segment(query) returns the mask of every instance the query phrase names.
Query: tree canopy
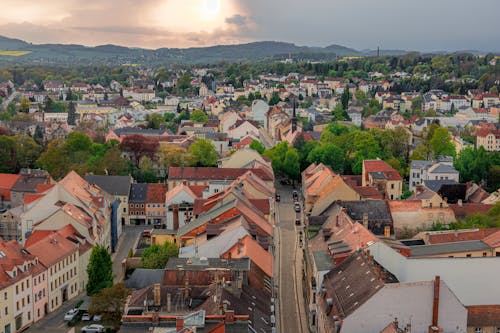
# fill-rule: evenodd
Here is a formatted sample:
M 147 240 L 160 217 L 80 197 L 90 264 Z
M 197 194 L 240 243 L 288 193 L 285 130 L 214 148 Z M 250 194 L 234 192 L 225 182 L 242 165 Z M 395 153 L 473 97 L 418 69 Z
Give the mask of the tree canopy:
M 87 268 L 88 279 L 87 286 L 87 295 L 93 295 L 101 290 L 101 289 L 111 287 L 113 283 L 112 261 L 109 253 L 104 247 L 100 246 L 95 246 L 92 250 Z
M 174 244 L 169 242 L 164 242 L 166 243 L 160 245 L 154 244 L 144 250 L 141 260 L 144 268 L 149 269 L 160 269 L 164 268 L 170 257 L 177 257 L 179 251 L 178 247 Z
M 218 155 L 213 144 L 212 144 L 211 140 L 199 138 L 189 147 L 189 152 L 192 158 L 193 164 L 196 166 L 201 166 L 205 167 L 216 166 L 218 158 Z

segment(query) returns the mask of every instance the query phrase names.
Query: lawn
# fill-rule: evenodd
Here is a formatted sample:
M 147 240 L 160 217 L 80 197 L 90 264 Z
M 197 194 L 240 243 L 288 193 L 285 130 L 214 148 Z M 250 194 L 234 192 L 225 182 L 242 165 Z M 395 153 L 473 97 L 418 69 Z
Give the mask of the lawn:
M 9 56 L 16 57 L 26 55 L 32 52 L 33 51 L 29 51 L 17 50 L 19 51 L 13 50 L 0 50 L 0 56 Z

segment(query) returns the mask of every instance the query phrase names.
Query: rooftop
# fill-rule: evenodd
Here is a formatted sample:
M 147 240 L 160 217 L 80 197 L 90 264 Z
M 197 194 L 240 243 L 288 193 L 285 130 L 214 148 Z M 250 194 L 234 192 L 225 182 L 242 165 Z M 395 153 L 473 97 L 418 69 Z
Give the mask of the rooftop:
M 165 270 L 181 270 L 200 271 L 218 269 L 225 270 L 248 271 L 250 270 L 250 259 L 246 258 L 238 259 L 205 258 L 204 258 L 170 258 L 166 266 Z
M 128 176 L 112 176 L 92 175 L 88 174 L 84 178 L 87 182 L 93 185 L 97 185 L 109 194 L 114 195 L 124 196 L 128 196 L 130 191 L 130 187 L 132 182 L 132 177 Z
M 472 241 L 467 241 L 447 243 L 443 243 L 426 245 L 422 245 L 410 246 L 410 257 L 418 257 L 439 255 L 456 253 L 476 251 L 491 251 L 491 247 L 482 241 L 480 240 L 470 240 Z

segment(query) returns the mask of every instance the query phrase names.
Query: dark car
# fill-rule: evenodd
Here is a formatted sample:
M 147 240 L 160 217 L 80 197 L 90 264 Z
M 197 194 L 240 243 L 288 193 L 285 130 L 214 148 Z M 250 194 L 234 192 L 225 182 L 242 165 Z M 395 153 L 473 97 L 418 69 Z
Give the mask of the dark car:
M 294 190 L 292 194 L 293 194 L 293 198 L 296 199 L 298 199 L 298 192 Z
M 301 221 L 298 217 L 296 220 L 295 218 L 295 223 L 296 225 L 300 225 L 301 223 Z
M 276 194 L 275 197 L 276 202 L 280 202 L 280 194 Z

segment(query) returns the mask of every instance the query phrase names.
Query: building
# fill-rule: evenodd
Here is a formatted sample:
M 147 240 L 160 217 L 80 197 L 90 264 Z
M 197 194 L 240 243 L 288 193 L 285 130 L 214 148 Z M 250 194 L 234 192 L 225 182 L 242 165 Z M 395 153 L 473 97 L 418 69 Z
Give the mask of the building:
M 402 192 L 402 178 L 398 171 L 385 162 L 379 159 L 375 160 L 364 160 L 362 170 L 362 186 L 375 186 L 383 195 L 383 197 L 392 200 L 400 199 Z
M 422 184 L 424 181 L 433 180 L 447 180 L 459 182 L 459 173 L 453 166 L 453 157 L 449 156 L 438 156 L 437 161 L 412 160 L 410 168 L 410 176 L 409 187 L 410 191 L 414 190 L 415 186 Z
M 141 224 L 146 224 L 146 200 L 148 184 L 146 183 L 133 183 L 130 188 L 130 192 L 128 201 L 130 220 L 130 224 L 138 225 Z
M 382 332 L 387 325 L 395 321 L 414 332 L 460 332 L 465 333 L 467 329 L 467 310 L 446 283 L 437 276 L 434 280 L 423 280 L 410 283 L 400 282 L 389 272 L 382 267 L 368 254 L 363 251 L 357 251 L 348 258 L 325 275 L 317 301 L 319 308 L 316 328 L 319 333 L 336 332 Z
M 488 151 L 500 151 L 500 129 L 483 129 L 478 130 L 476 137 L 476 148 L 482 147 Z
M 167 213 L 166 204 L 165 200 L 168 189 L 167 184 L 161 183 L 155 184 L 147 184 L 146 201 L 145 212 L 147 219 L 147 224 L 160 225 L 166 224 L 166 217 Z
M 80 291 L 79 284 L 79 249 L 77 244 L 63 236 L 61 233 L 54 231 L 44 232 L 46 231 L 35 231 L 31 237 L 26 241 L 26 250 L 30 253 L 38 257 L 39 261 L 46 267 L 47 271 L 48 300 L 46 309 L 51 312 L 61 307 L 63 303 L 73 298 L 78 295 Z

